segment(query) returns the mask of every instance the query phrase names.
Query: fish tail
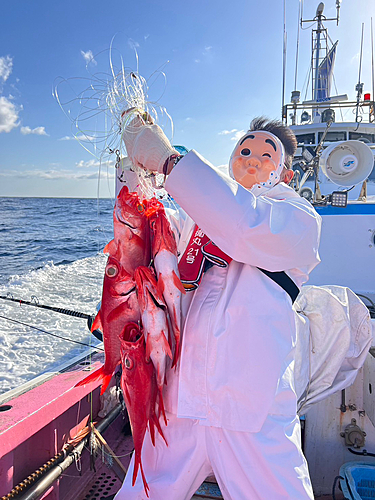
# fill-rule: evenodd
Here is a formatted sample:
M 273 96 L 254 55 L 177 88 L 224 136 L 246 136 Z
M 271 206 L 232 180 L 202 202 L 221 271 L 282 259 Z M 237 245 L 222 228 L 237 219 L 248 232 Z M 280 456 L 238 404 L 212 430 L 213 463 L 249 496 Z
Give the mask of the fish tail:
M 133 473 L 132 482 L 132 486 L 134 487 L 139 468 L 140 469 L 143 483 L 145 492 L 147 497 L 149 497 L 149 487 L 146 480 L 142 465 L 141 458 L 136 453 L 135 460 Z
M 165 425 L 167 425 L 167 420 L 165 412 L 163 397 L 162 393 L 162 389 L 159 388 L 159 402 L 158 400 L 159 406 L 159 419 L 161 414 L 162 415 L 164 420 Z
M 154 425 L 157 429 L 159 433 L 163 439 L 167 447 L 168 445 L 168 443 L 165 437 L 159 421 L 155 413 L 152 418 L 153 422 L 153 427 Z
M 155 446 L 155 431 L 154 426 L 155 428 L 155 423 L 153 419 L 151 420 L 150 418 L 149 422 L 149 426 L 151 442 L 152 442 L 153 446 Z
M 78 387 L 83 386 L 96 381 L 98 380 L 102 380 L 102 383 L 101 394 L 103 394 L 108 386 L 109 383 L 112 377 L 112 373 L 108 374 L 105 370 L 104 365 L 102 367 L 95 371 L 90 374 L 82 380 L 75 385 L 74 387 Z

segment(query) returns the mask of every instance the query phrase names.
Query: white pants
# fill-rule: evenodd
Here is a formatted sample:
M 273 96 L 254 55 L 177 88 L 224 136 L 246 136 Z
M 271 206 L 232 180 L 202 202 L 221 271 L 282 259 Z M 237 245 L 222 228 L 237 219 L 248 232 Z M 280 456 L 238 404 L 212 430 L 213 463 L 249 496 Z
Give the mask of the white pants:
M 199 420 L 181 419 L 171 414 L 167 414 L 168 426 L 161 425 L 169 446 L 158 436 L 155 447 L 151 444 L 150 435 L 146 433 L 142 451 L 142 461 L 146 478 L 150 488 L 149 500 L 189 500 L 209 474 L 214 473 L 225 500 L 305 500 L 314 498 L 310 481 L 307 464 L 301 450 L 299 419 L 275 415 L 269 415 L 259 433 L 250 433 L 231 431 L 220 428 L 199 425 Z M 144 490 L 140 472 L 133 488 L 132 481 L 134 462 L 133 456 L 126 478 L 114 500 L 148 500 Z

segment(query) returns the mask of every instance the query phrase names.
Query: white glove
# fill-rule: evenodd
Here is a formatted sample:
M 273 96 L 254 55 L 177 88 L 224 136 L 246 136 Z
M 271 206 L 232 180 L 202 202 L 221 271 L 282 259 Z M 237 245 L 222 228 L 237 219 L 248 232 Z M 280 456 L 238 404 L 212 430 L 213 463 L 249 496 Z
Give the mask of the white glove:
M 153 125 L 141 124 L 140 120 L 134 120 L 124 129 L 123 138 L 127 151 L 129 157 L 134 164 L 151 171 L 155 171 L 159 173 L 164 173 L 163 168 L 168 158 L 174 155 L 180 156 L 178 152 L 174 150 L 161 128 L 157 125 Z M 168 174 L 170 169 L 167 169 Z

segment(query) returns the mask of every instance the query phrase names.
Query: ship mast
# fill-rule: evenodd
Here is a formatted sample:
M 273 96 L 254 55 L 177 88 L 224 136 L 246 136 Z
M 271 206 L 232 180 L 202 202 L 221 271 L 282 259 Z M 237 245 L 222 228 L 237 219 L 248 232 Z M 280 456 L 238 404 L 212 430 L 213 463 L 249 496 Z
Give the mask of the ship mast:
M 329 96 L 328 79 L 327 77 L 322 77 L 321 67 L 327 59 L 328 53 L 328 36 L 327 29 L 323 26 L 323 21 L 336 21 L 338 26 L 339 18 L 339 12 L 341 0 L 336 0 L 337 17 L 333 18 L 327 18 L 323 15 L 324 3 L 320 2 L 317 8 L 315 17 L 312 19 L 301 20 L 301 26 L 306 23 L 316 22 L 316 28 L 312 30 L 312 48 L 311 63 L 312 85 L 312 100 L 318 102 Z M 313 109 L 313 118 L 318 114 L 318 109 Z

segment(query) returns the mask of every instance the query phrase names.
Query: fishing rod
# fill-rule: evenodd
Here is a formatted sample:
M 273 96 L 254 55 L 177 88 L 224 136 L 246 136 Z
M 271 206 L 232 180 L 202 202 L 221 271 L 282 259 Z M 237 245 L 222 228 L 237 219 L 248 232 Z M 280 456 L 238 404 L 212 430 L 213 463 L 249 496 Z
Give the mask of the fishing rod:
M 27 305 L 44 309 L 48 310 L 62 314 L 85 319 L 87 320 L 87 325 L 90 331 L 94 320 L 94 316 L 84 313 L 63 308 L 39 304 L 38 300 L 35 296 L 31 297 L 31 301 L 27 301 L 20 299 L 16 299 L 11 296 L 7 295 L 7 296 L 0 295 L 0 299 L 9 301 L 17 303 L 20 305 Z M 103 336 L 101 330 L 95 330 L 91 332 L 98 340 L 103 341 Z

